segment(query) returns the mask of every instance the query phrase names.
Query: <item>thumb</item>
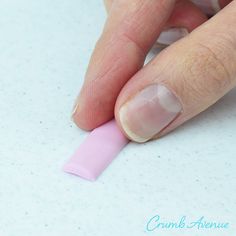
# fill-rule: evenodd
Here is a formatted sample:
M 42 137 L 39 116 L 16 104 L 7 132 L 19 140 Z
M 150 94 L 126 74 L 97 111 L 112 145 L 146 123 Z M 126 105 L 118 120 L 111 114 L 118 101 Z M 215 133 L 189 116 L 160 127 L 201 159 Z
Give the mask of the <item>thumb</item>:
M 123 88 L 118 98 L 115 109 L 117 122 L 121 127 L 126 135 L 132 140 L 138 142 L 144 142 L 167 133 L 212 105 L 236 85 L 236 16 L 236 1 L 234 1 L 223 10 L 185 38 L 170 46 L 160 54 L 135 75 Z

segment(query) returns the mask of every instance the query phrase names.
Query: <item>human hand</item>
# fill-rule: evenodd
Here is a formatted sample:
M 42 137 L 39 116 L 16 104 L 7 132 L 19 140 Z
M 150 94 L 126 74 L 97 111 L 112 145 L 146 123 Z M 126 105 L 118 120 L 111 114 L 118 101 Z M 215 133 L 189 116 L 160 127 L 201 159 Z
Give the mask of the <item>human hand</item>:
M 158 0 L 111 0 L 106 2 L 109 13 L 102 35 L 98 41 L 90 61 L 83 86 L 78 97 L 73 115 L 74 122 L 82 129 L 91 130 L 115 117 L 118 124 L 127 137 L 136 142 L 144 142 L 162 136 L 198 114 L 213 104 L 236 85 L 236 4 L 235 0 L 209 20 L 203 12 L 190 1 Z M 145 57 L 158 38 L 162 30 L 172 27 L 185 29 L 189 32 L 187 36 L 168 47 L 159 54 L 153 60 L 143 67 Z M 223 0 L 218 4 L 222 7 L 228 4 L 228 0 Z

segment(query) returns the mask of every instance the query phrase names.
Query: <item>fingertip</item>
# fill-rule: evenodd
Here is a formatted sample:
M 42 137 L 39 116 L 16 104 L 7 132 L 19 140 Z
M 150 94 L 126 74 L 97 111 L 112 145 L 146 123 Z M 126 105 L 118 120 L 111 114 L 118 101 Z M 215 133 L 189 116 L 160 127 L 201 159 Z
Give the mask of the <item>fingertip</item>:
M 84 130 L 86 131 L 90 131 L 96 128 L 105 123 L 113 118 L 113 112 L 108 113 L 104 113 L 100 110 L 93 106 L 94 110 L 90 110 L 86 108 L 81 108 L 83 109 L 78 110 L 71 116 L 72 120 L 79 128 Z
M 72 114 L 72 119 L 75 124 L 80 128 L 84 130 L 89 131 L 94 129 L 108 121 L 114 117 L 114 98 L 108 94 L 107 95 L 101 94 L 104 91 L 98 87 L 97 86 L 96 94 L 93 88 L 93 85 L 92 85 L 85 87 L 85 85 L 81 91 L 79 100 Z
M 92 130 L 94 126 L 93 123 L 92 123 L 87 120 L 85 121 L 87 122 L 83 122 L 83 119 L 81 119 L 81 116 L 76 112 L 72 114 L 71 119 L 77 127 L 81 129 L 86 131 L 90 131 Z
M 167 27 L 183 27 L 187 29 L 189 33 L 190 32 L 194 30 L 194 29 L 203 23 L 208 20 L 208 17 L 193 3 L 189 1 L 179 1 L 176 5 L 176 6 L 170 18 L 167 23 Z

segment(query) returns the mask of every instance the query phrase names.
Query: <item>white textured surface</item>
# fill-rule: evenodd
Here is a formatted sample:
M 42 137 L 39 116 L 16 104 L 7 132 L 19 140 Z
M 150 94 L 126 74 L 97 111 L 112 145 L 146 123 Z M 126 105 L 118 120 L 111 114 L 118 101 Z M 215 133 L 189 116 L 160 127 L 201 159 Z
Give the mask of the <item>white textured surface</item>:
M 38 1 L 30 0 L 2 0 L 0 11 L 0 178 L 0 236 L 59 236 L 63 235 L 74 236 L 131 236 L 154 235 L 173 236 L 184 235 L 227 236 L 236 234 L 236 142 L 236 91 L 234 90 L 213 107 L 176 131 L 160 140 L 141 145 L 131 143 L 94 184 L 62 172 L 61 167 L 73 151 L 85 137 L 85 132 L 77 129 L 69 119 L 74 99 L 81 85 L 88 60 L 96 39 L 101 31 L 105 17 L 105 13 L 101 1 L 87 0 L 42 0 Z M 164 219 L 174 220 L 183 215 L 196 219 L 203 215 L 210 219 L 230 222 L 230 229 L 221 231 L 159 230 L 152 232 L 145 232 L 146 220 L 159 213 Z

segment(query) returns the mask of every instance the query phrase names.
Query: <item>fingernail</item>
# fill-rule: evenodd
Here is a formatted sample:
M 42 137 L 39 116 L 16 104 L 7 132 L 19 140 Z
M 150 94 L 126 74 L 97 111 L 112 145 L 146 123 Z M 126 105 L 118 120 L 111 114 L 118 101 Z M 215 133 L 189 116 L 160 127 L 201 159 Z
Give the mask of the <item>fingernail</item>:
M 71 115 L 72 116 L 76 113 L 78 106 L 78 104 L 75 104 L 73 107 Z
M 220 11 L 221 9 L 220 4 L 218 0 L 192 0 L 193 4 L 194 3 L 202 9 L 203 11 L 204 12 L 209 15 L 213 15 Z
M 187 29 L 185 28 L 170 28 L 170 29 L 162 31 L 162 32 L 159 37 L 157 41 L 157 43 L 167 45 L 169 45 L 175 42 L 189 34 Z
M 213 11 L 216 13 L 221 10 L 220 4 L 218 0 L 210 0 L 212 7 Z
M 71 114 L 71 117 L 73 117 L 77 111 L 79 106 L 79 97 L 77 97 L 74 103 Z
M 147 87 L 142 90 L 135 96 L 129 101 L 122 106 L 119 112 L 119 116 L 122 127 L 127 135 L 134 141 L 139 142 L 145 142 L 149 140 L 157 134 L 172 122 L 178 115 L 181 112 L 182 108 L 181 104 L 177 97 L 166 87 L 162 85 L 154 84 Z
M 79 103 L 81 106 L 81 91 L 83 90 L 80 90 L 80 91 L 77 95 L 76 99 L 75 99 L 71 114 L 71 118 L 72 117 L 78 112 L 79 108 Z

